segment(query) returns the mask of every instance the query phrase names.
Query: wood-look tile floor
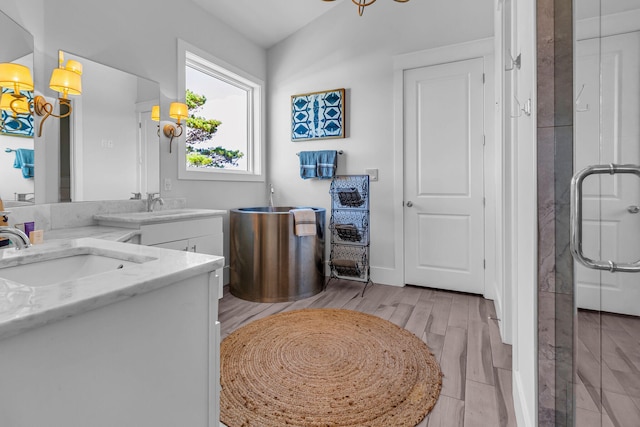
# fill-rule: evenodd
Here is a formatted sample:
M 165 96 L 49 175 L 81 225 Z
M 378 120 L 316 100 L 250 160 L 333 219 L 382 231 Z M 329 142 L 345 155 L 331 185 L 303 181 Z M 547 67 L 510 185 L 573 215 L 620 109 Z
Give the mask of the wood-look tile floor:
M 576 426 L 597 427 L 635 427 L 640 426 L 640 318 L 592 311 L 579 310 L 578 317 L 576 403 Z
M 295 302 L 269 304 L 248 302 L 231 296 L 227 286 L 219 306 L 219 319 L 221 323 L 221 339 L 238 328 L 252 321 L 280 312 L 305 308 L 345 308 L 379 316 L 407 329 L 426 342 L 439 361 L 444 376 L 441 394 L 434 410 L 417 426 L 422 427 L 451 427 L 460 426 L 471 427 L 516 426 L 512 397 L 511 346 L 501 343 L 493 302 L 478 296 L 410 286 L 398 287 L 370 284 L 362 298 L 363 283 L 333 279 L 326 290 L 315 296 Z

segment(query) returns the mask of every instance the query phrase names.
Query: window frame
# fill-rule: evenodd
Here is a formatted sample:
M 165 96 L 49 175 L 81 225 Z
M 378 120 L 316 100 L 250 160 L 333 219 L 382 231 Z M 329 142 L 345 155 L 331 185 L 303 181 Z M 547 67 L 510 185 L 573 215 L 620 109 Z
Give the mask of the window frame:
M 265 108 L 264 89 L 264 81 L 200 49 L 181 40 L 178 40 L 178 83 L 177 88 L 181 102 L 185 102 L 186 84 L 186 67 L 189 66 L 242 89 L 248 90 L 248 126 L 247 133 L 248 137 L 246 157 L 247 161 L 247 170 L 239 170 L 215 168 L 189 169 L 186 163 L 186 134 L 179 138 L 177 146 L 178 156 L 178 179 L 185 180 L 205 180 L 265 182 L 265 166 L 266 154 L 265 150 L 264 117 Z

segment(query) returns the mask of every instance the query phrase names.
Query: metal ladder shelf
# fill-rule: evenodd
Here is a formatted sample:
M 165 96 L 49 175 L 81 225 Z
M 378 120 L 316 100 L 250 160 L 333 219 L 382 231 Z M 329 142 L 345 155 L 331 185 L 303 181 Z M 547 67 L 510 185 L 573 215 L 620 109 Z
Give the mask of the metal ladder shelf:
M 332 203 L 330 227 L 331 233 L 331 241 L 330 264 L 331 274 L 327 285 L 334 279 L 340 279 L 364 282 L 365 286 L 362 292 L 362 297 L 369 282 L 373 283 L 370 278 L 369 246 L 370 242 L 369 209 L 370 204 L 369 175 L 341 175 L 333 178 L 330 188 L 330 192 Z

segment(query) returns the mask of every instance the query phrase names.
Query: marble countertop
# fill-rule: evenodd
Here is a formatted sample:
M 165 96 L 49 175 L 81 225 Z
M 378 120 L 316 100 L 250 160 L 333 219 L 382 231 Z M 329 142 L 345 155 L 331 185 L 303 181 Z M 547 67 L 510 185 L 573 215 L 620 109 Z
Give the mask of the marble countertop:
M 177 251 L 91 238 L 76 239 L 51 241 L 22 250 L 8 249 L 0 251 L 0 339 L 15 335 L 34 328 L 173 284 L 194 276 L 208 273 L 224 266 L 224 257 L 187 252 Z M 120 269 L 111 270 L 90 276 L 43 285 L 29 286 L 2 278 L 2 268 L 46 260 L 58 257 L 62 254 L 66 256 L 77 254 L 91 254 L 114 257 L 121 260 L 136 263 Z
M 140 235 L 140 231 L 128 228 L 95 225 L 97 226 L 88 226 L 69 228 L 51 230 L 44 232 L 44 241 L 47 242 L 53 240 L 87 238 L 96 238 L 113 241 L 124 242 L 128 241 L 134 237 Z
M 119 226 L 127 228 L 138 227 L 144 224 L 155 224 L 160 223 L 220 216 L 228 213 L 224 210 L 200 209 L 171 209 L 169 210 L 161 210 L 149 212 L 137 212 L 109 214 L 95 214 L 93 219 L 97 220 L 100 225 Z

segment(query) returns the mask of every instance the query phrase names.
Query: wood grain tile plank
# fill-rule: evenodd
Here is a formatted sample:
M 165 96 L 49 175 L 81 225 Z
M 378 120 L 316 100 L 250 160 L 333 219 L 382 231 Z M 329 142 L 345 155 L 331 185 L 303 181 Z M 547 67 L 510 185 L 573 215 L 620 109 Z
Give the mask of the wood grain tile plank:
M 591 411 L 581 408 L 576 408 L 576 421 L 575 425 L 578 427 L 614 427 L 613 423 L 607 414 L 602 414 L 599 412 L 595 412 Z
M 452 298 L 451 294 L 443 294 L 437 293 L 434 299 L 434 304 L 430 314 L 427 326 L 427 331 L 437 334 L 442 335 L 446 334 L 451 307 L 452 302 Z
M 438 361 L 441 364 L 441 358 L 445 340 L 445 336 L 429 333 L 425 331 L 422 335 L 422 339 L 427 345 Z
M 350 301 L 354 299 L 360 298 L 361 290 L 361 284 L 353 281 L 338 280 L 334 280 L 331 291 L 327 289 L 314 297 L 312 297 L 311 302 L 306 306 L 316 308 L 323 308 L 327 307 L 336 308 L 340 308 Z M 291 304 L 294 306 L 303 306 L 305 300 L 301 300 Z
M 441 395 L 433 409 L 426 419 L 428 427 L 464 427 L 464 415 L 465 405 L 464 401 L 446 396 Z M 418 425 L 423 425 L 422 423 Z
M 398 288 L 381 285 L 369 285 L 364 297 L 360 298 L 360 301 L 351 309 L 371 314 L 375 312 L 381 304 L 388 304 L 390 299 L 397 295 Z M 351 307 L 351 303 L 347 305 Z
M 443 374 L 441 394 L 460 400 L 465 400 L 466 369 L 467 363 L 467 331 L 461 328 L 449 327 L 446 331 L 442 353 L 440 359 L 440 366 Z
M 496 368 L 494 369 L 495 378 L 496 403 L 500 427 L 517 427 L 517 423 L 515 413 L 513 399 L 512 376 L 511 370 Z
M 467 380 L 466 384 L 467 394 L 465 401 L 465 418 L 464 427 L 478 427 L 499 426 L 499 418 L 497 409 L 495 389 L 493 386 L 473 381 Z
M 637 342 L 640 342 L 640 317 L 625 316 L 622 322 L 622 328 L 629 334 L 634 337 Z
M 635 397 L 631 396 L 632 401 L 635 403 L 636 407 L 640 410 L 640 398 Z
M 487 323 L 475 321 L 470 321 L 468 329 L 467 360 L 467 365 L 466 370 L 467 380 L 475 381 L 490 385 L 494 385 L 494 372 L 489 331 L 489 327 Z
M 396 305 L 392 305 L 382 304 L 378 306 L 378 308 L 372 313 L 376 316 L 386 320 L 389 320 L 395 311 L 397 307 Z
M 591 396 L 593 401 L 597 403 L 601 400 L 600 395 L 600 390 L 602 386 L 601 371 L 601 364 L 588 349 L 582 340 L 578 339 L 577 342 L 577 374 L 584 385 L 587 391 Z
M 497 320 L 490 320 L 488 324 L 491 349 L 492 361 L 494 367 L 510 370 L 512 369 L 512 346 L 503 343 L 500 334 L 498 322 Z
M 401 303 L 415 306 L 419 298 L 423 295 L 429 295 L 431 292 L 425 292 L 425 289 L 420 287 L 407 285 L 401 288 L 400 293 L 400 298 L 399 303 Z
M 605 329 L 617 331 L 625 331 L 625 323 L 629 321 L 632 317 L 628 316 L 620 315 L 609 313 L 600 313 L 601 327 L 603 330 Z
M 640 419 L 640 411 L 630 397 L 625 395 L 611 392 L 605 390 L 603 393 L 603 406 L 615 426 L 626 427 L 637 427 Z
M 602 330 L 603 352 L 603 359 L 612 369 L 629 372 L 639 372 L 640 368 L 640 342 L 626 331 Z M 620 364 L 616 366 L 613 365 L 611 359 L 616 360 Z M 611 354 L 613 352 L 616 354 Z
M 471 297 L 465 294 L 453 294 L 449 318 L 448 321 L 448 326 L 457 327 L 467 329 L 468 322 L 469 318 L 469 304 Z
M 416 335 L 416 336 L 421 337 L 426 330 L 429 319 L 429 317 L 433 307 L 433 300 L 431 297 L 430 293 L 422 292 L 415 303 L 415 306 L 411 314 L 404 327 L 408 330 Z
M 574 387 L 576 395 L 576 407 L 582 409 L 593 412 L 600 412 L 600 402 L 596 403 L 594 400 L 594 396 L 598 396 L 596 394 L 588 392 L 585 386 L 579 378 Z
M 577 330 L 578 340 L 582 342 L 589 351 L 595 360 L 600 361 L 601 357 L 602 344 L 601 339 L 601 330 L 599 326 L 590 322 L 586 324 L 588 325 L 579 324 Z
M 489 304 L 493 304 L 492 302 L 483 298 L 471 298 L 469 305 L 469 323 L 474 321 L 483 323 L 488 324 L 489 310 Z
M 619 384 L 623 387 L 624 393 L 626 395 L 633 398 L 640 398 L 640 373 L 636 372 L 625 372 L 614 370 L 612 368 L 611 372 L 614 376 Z
M 397 306 L 391 316 L 388 320 L 398 326 L 406 329 L 405 327 L 412 314 L 415 307 L 414 305 L 407 304 L 400 302 Z
M 600 368 L 601 370 L 602 385 L 602 389 L 618 394 L 627 394 L 627 392 L 623 385 L 620 382 L 612 370 L 608 367 L 606 363 L 602 363 Z

